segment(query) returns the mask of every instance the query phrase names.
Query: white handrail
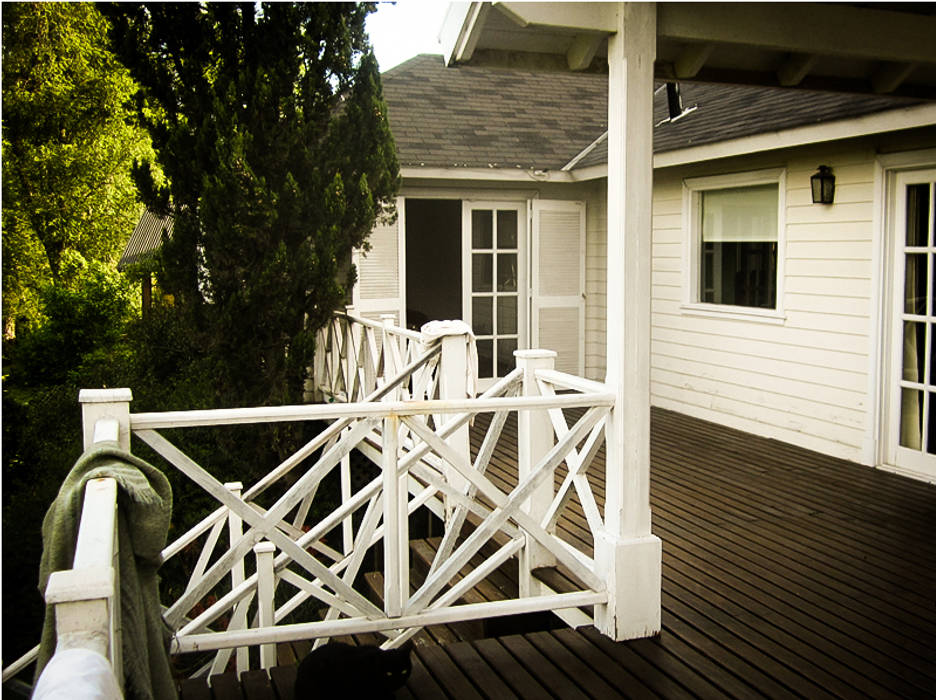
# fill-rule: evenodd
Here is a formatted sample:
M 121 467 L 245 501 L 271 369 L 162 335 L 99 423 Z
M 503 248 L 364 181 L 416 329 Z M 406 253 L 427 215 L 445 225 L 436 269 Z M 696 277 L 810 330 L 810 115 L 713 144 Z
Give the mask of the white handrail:
M 72 568 L 54 572 L 49 577 L 44 595 L 47 605 L 55 605 L 57 637 L 56 653 L 76 648 L 94 651 L 108 659 L 118 684 L 122 687 L 122 667 L 119 616 L 119 583 L 116 563 L 117 549 L 117 482 L 113 477 L 91 479 L 86 483 Z M 97 419 L 93 429 L 94 443 L 119 440 L 119 421 L 111 416 Z
M 330 420 L 348 417 L 382 417 L 390 415 L 421 415 L 489 412 L 505 410 L 527 410 L 541 408 L 570 408 L 596 406 L 613 406 L 615 396 L 609 392 L 560 395 L 554 397 L 507 397 L 449 400 L 378 402 L 200 410 L 131 414 L 131 426 L 133 430 L 155 430 L 162 429 L 296 421 Z
M 114 478 L 92 479 L 86 484 L 72 568 L 51 573 L 44 594 L 47 605 L 55 605 L 57 630 L 56 652 L 73 648 L 90 649 L 108 658 L 118 677 L 121 673 L 119 629 L 115 613 L 119 587 L 115 569 L 117 484 Z M 93 443 L 116 442 L 119 436 L 119 421 L 111 417 L 97 419 L 93 427 Z M 2 682 L 9 681 L 38 658 L 40 647 L 37 645 L 2 671 Z
M 346 312 L 336 311 L 335 316 L 341 317 L 358 324 L 372 328 L 378 331 L 382 330 L 384 326 L 382 322 L 369 319 L 364 317 L 356 316 Z M 402 336 L 417 342 L 421 340 L 421 336 L 419 332 L 393 325 L 392 332 L 396 335 Z

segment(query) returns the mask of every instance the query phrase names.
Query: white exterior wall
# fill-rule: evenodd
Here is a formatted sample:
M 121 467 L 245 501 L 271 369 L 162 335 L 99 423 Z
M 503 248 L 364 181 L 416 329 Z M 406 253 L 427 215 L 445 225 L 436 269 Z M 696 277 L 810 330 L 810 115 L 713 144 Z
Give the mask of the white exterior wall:
M 651 348 L 651 404 L 868 465 L 877 462 L 880 333 L 882 294 L 882 201 L 876 201 L 877 153 L 919 149 L 918 137 L 879 136 L 655 170 L 654 174 Z M 685 249 L 683 179 L 782 168 L 785 182 L 782 240 L 784 262 L 778 302 L 784 318 L 771 321 L 700 315 L 684 308 Z M 585 374 L 598 381 L 605 377 L 607 180 L 602 178 L 576 184 L 498 184 L 492 190 L 479 183 L 427 181 L 406 183 L 403 195 L 419 197 L 582 200 L 586 202 L 586 301 Z M 832 167 L 837 180 L 834 205 L 811 204 L 809 178 L 821 163 Z
M 496 201 L 531 201 L 535 199 L 549 199 L 585 202 L 586 228 L 585 311 L 585 377 L 603 381 L 605 372 L 605 286 L 606 282 L 605 259 L 607 222 L 607 181 L 603 179 L 577 183 L 500 182 L 494 183 L 453 180 L 408 179 L 401 189 L 398 210 L 402 220 L 405 209 L 404 198 L 426 199 L 433 198 Z M 383 248 L 382 254 L 373 252 L 369 254 L 373 261 L 381 260 L 384 264 L 383 268 L 376 262 L 370 264 L 383 270 L 378 278 L 372 281 L 364 280 L 371 275 L 367 259 L 357 260 L 359 277 L 355 298 L 356 303 L 363 289 L 371 290 L 364 295 L 377 295 L 385 287 L 396 283 L 395 270 L 386 270 L 386 263 L 398 255 L 395 245 L 387 246 L 385 236 L 396 233 L 379 228 L 371 236 L 371 245 Z M 402 269 L 405 255 L 400 255 L 398 269 Z
M 599 381 L 604 381 L 606 369 L 605 355 L 606 351 L 606 295 L 607 273 L 606 268 L 607 246 L 607 179 L 601 179 L 592 183 L 593 191 L 586 209 L 586 259 L 585 276 L 586 305 L 585 372 L 587 378 Z
M 873 311 L 878 299 L 872 284 L 874 264 L 874 150 L 852 146 L 799 149 L 779 155 L 712 163 L 706 167 L 676 168 L 656 171 L 653 208 L 653 262 L 651 384 L 651 404 L 855 461 L 868 461 L 863 450 L 872 433 L 869 375 L 873 365 Z M 786 172 L 784 224 L 781 243 L 785 256 L 779 306 L 784 316 L 781 322 L 695 315 L 683 307 L 686 249 L 683 178 L 767 168 L 782 167 Z M 837 179 L 834 205 L 812 204 L 809 179 L 820 163 L 832 166 Z

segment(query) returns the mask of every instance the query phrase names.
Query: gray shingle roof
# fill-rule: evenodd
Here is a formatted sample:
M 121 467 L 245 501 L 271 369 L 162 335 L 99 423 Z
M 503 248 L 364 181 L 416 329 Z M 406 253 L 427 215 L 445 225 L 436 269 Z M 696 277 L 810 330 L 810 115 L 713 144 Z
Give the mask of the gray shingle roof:
M 571 73 L 549 73 L 465 66 L 445 67 L 441 56 L 420 55 L 384 73 L 382 79 L 392 129 L 402 166 L 547 169 L 561 169 L 607 130 L 607 75 Z M 654 129 L 654 152 L 661 152 L 813 124 L 851 118 L 917 103 L 911 100 L 887 97 L 762 87 L 681 82 L 683 107 L 699 107 L 676 122 L 664 122 Z M 579 168 L 607 163 L 607 146 L 603 141 L 575 165 Z M 665 90 L 654 98 L 654 124 L 660 123 L 667 115 Z
M 527 168 L 560 169 L 606 129 L 606 106 L 607 80 L 605 76 L 490 69 L 464 66 L 445 68 L 441 56 L 420 55 L 382 74 L 384 96 L 388 104 L 390 122 L 402 166 Z

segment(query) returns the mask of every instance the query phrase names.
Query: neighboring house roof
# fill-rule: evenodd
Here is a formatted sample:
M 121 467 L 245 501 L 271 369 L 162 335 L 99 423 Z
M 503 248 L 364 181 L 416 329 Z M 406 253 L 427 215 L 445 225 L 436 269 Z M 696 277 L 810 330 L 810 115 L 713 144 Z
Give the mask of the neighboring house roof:
M 168 236 L 172 235 L 174 221 L 173 216 L 159 217 L 149 210 L 145 210 L 139 221 L 135 227 L 118 263 L 118 269 L 123 270 L 128 266 L 144 259 L 162 244 L 162 236 L 164 232 Z
M 593 73 L 550 73 L 466 66 L 445 66 L 441 56 L 420 55 L 382 74 L 384 94 L 402 168 L 513 168 L 548 170 L 583 168 L 607 163 L 607 76 Z M 661 153 L 748 136 L 847 119 L 919 104 L 923 101 L 889 97 L 734 85 L 680 82 L 683 108 L 698 108 L 675 121 L 669 122 L 665 91 L 659 91 L 654 100 L 654 153 Z

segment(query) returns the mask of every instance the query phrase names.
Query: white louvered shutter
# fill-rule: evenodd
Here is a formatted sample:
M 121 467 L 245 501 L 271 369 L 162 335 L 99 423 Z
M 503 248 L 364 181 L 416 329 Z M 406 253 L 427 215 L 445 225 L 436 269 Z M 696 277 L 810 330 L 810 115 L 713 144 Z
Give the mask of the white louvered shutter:
M 585 318 L 584 288 L 585 278 L 585 203 L 554 200 L 533 200 L 532 270 L 531 301 L 532 332 L 531 347 L 557 351 L 556 368 L 561 371 L 582 376 L 584 372 L 584 340 Z
M 365 253 L 359 250 L 354 250 L 353 261 L 356 266 L 358 279 L 353 292 L 353 303 L 358 314 L 367 318 L 378 320 L 381 314 L 393 313 L 399 326 L 404 322 L 404 249 L 404 198 L 398 198 L 397 203 L 398 218 L 394 223 L 387 225 L 378 223 L 369 238 L 370 250 Z

